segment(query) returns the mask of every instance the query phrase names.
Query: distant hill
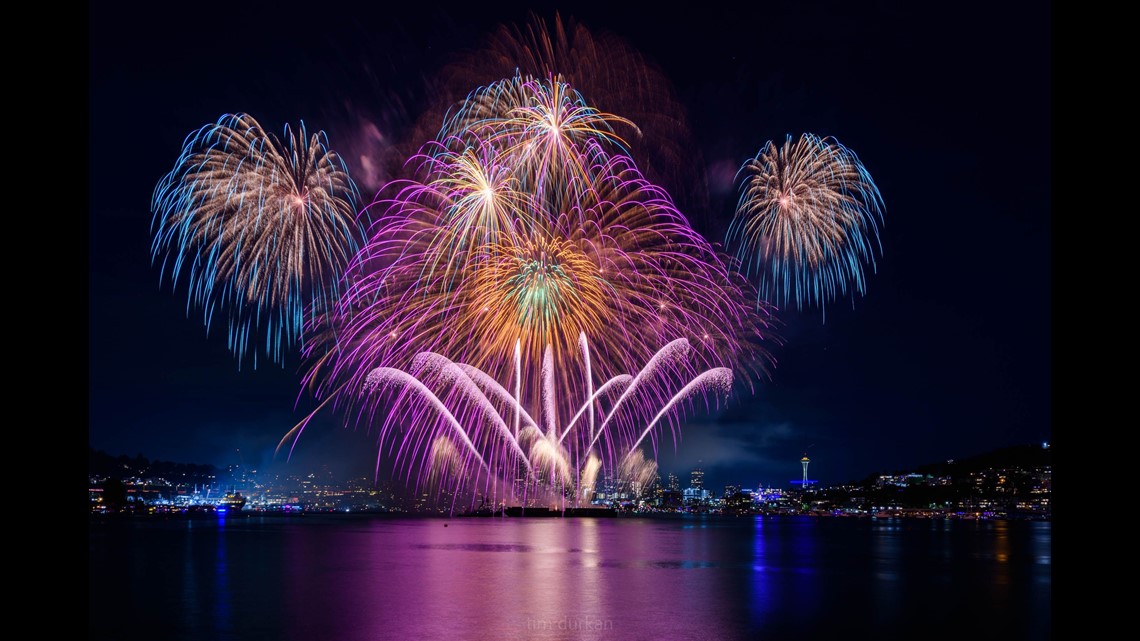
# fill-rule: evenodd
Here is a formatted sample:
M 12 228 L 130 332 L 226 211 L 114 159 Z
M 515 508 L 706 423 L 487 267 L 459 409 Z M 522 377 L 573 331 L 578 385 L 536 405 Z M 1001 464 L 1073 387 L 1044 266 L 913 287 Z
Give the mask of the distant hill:
M 893 475 L 911 473 L 927 474 L 936 477 L 952 476 L 957 477 L 968 475 L 972 472 L 980 472 L 990 469 L 1000 469 L 1017 468 L 1028 469 L 1045 466 L 1051 466 L 1051 448 L 1044 448 L 1039 444 L 1025 444 L 1005 447 L 969 457 L 920 465 L 912 469 L 875 472 L 867 476 L 861 483 L 872 484 L 882 475 Z
M 1026 444 L 1007 447 L 962 459 L 955 459 L 953 463 L 946 461 L 924 465 L 916 468 L 914 472 L 938 476 L 982 471 L 992 468 L 1030 468 L 1051 465 L 1052 448 L 1044 448 L 1038 444 L 1030 445 Z
M 213 465 L 185 463 L 157 460 L 151 461 L 140 454 L 134 457 L 124 455 L 114 456 L 89 446 L 89 461 L 88 474 L 94 476 L 121 479 L 135 477 L 160 477 L 172 480 L 184 480 L 188 482 L 205 482 L 218 475 L 218 471 Z

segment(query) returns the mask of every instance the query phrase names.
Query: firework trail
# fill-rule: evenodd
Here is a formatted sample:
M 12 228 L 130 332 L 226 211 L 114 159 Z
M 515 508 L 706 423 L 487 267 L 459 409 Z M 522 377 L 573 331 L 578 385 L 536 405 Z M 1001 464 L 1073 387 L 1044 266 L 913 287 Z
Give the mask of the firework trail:
M 250 351 L 257 366 L 259 332 L 264 332 L 264 353 L 279 365 L 300 339 L 306 318 L 329 311 L 338 297 L 337 280 L 359 247 L 362 230 L 356 221 L 357 190 L 338 155 L 330 149 L 323 131 L 308 135 L 302 122 L 296 134 L 287 125 L 283 140 L 268 133 L 248 114 L 224 115 L 217 122 L 197 130 L 187 138 L 174 169 L 157 183 L 152 202 L 152 261 L 161 261 L 161 273 L 175 286 L 183 280 L 188 291 L 187 312 L 198 307 L 209 332 L 215 314 L 224 309 L 228 320 L 228 346 L 240 363 Z
M 761 299 L 784 306 L 792 299 L 798 307 L 824 304 L 846 294 L 865 294 L 864 264 L 875 270 L 875 253 L 882 251 L 878 236 L 884 207 L 880 193 L 857 155 L 832 138 L 805 134 L 795 141 L 789 136 L 782 147 L 770 142 L 741 168 L 742 190 L 736 213 L 727 234 L 727 243 L 739 242 L 738 256 L 746 274 L 755 271 L 759 277 L 758 295 Z
M 542 501 L 579 501 L 590 496 L 597 476 L 607 470 L 618 478 L 645 486 L 656 471 L 655 459 L 647 459 L 640 444 L 651 436 L 654 458 L 657 454 L 657 433 L 666 422 L 676 437 L 686 401 L 704 397 L 708 408 L 729 394 L 733 376 L 729 368 L 714 368 L 692 375 L 684 363 L 694 352 L 683 337 L 667 344 L 636 375 L 622 374 L 600 385 L 593 396 L 573 400 L 581 407 L 569 423 L 558 420 L 559 412 L 542 400 L 534 408 L 538 422 L 493 378 L 468 364 L 456 363 L 439 354 L 418 353 L 409 372 L 389 367 L 375 368 L 367 377 L 367 392 L 384 397 L 389 411 L 380 431 L 381 450 L 394 453 L 394 469 L 419 491 L 423 487 L 441 489 L 450 482 L 457 493 L 472 488 L 496 500 L 519 502 L 526 496 Z M 533 398 L 565 397 L 553 377 L 540 377 L 541 390 Z M 585 424 L 575 423 L 589 406 L 601 419 L 595 436 Z M 516 434 L 507 426 L 510 416 L 522 415 L 524 427 Z M 579 337 L 583 352 L 591 353 L 585 335 Z M 615 385 L 632 380 L 645 384 Z M 628 428 L 645 425 L 640 432 Z

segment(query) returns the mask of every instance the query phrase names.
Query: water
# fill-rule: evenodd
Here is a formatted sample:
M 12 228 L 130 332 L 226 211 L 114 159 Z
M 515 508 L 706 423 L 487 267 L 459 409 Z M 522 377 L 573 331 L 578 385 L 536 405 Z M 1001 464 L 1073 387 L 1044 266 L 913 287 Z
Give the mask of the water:
M 92 521 L 89 530 L 89 640 L 397 640 L 468 639 L 479 641 L 546 639 L 666 640 L 807 639 L 1051 638 L 1051 524 L 1042 522 L 886 520 L 796 517 L 631 519 L 414 519 L 359 515 L 308 515 L 304 516 Z

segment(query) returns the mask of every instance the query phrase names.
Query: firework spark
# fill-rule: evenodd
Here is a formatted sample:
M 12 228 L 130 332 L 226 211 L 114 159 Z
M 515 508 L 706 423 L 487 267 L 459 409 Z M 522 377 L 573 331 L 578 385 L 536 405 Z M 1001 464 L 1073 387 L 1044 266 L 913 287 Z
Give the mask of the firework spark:
M 793 299 L 798 309 L 813 303 L 821 306 L 843 294 L 865 293 L 865 263 L 875 270 L 875 249 L 881 254 L 878 232 L 884 207 L 880 193 L 857 155 L 832 138 L 805 134 L 793 142 L 790 135 L 782 147 L 770 142 L 739 170 L 744 177 L 736 215 L 727 234 L 727 242 L 739 241 L 738 257 L 748 273 L 759 272 L 758 294 L 762 299 L 783 305 Z
M 229 318 L 228 345 L 239 361 L 251 350 L 256 367 L 258 351 L 254 342 L 260 329 L 265 331 L 265 354 L 279 364 L 301 336 L 306 314 L 320 314 L 330 309 L 337 296 L 336 281 L 358 246 L 362 231 L 356 221 L 357 190 L 338 155 L 330 149 L 323 131 L 308 135 L 302 122 L 296 135 L 287 125 L 283 141 L 266 132 L 250 115 L 227 115 L 189 135 L 174 169 L 159 182 L 153 195 L 152 256 L 175 287 L 183 279 L 188 291 L 188 307 L 200 308 L 208 331 L 217 310 L 225 308 Z

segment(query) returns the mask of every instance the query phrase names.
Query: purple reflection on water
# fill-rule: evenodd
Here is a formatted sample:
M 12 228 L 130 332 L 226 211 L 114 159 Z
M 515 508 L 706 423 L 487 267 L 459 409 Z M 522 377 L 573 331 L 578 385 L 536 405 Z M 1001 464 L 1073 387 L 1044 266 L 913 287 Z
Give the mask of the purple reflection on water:
M 368 640 L 469 639 L 475 641 L 508 641 L 518 639 L 696 640 L 853 638 L 912 639 L 919 628 L 923 639 L 978 635 L 1041 639 L 1050 637 L 1051 528 L 1049 523 L 934 522 L 885 519 L 798 518 L 542 519 L 409 519 L 363 515 L 308 515 L 189 520 L 172 519 L 92 521 L 90 528 L 90 639 L 225 639 Z
M 335 620 L 339 639 L 435 639 L 458 638 L 483 640 L 524 639 L 709 639 L 709 618 L 723 621 L 732 614 L 732 601 L 714 568 L 730 560 L 674 524 L 649 521 L 485 519 L 457 519 L 447 523 L 431 520 L 362 523 L 360 527 L 338 532 L 334 545 L 348 554 L 334 563 L 312 552 L 309 533 L 297 535 L 290 557 L 310 560 L 309 568 L 294 566 L 294 576 L 307 578 L 291 587 L 286 596 L 298 606 L 289 638 L 308 639 Z M 323 573 L 338 586 L 334 591 L 316 591 L 310 584 L 311 573 Z M 313 530 L 312 536 L 324 540 L 329 533 Z M 322 612 L 315 627 L 313 612 Z

